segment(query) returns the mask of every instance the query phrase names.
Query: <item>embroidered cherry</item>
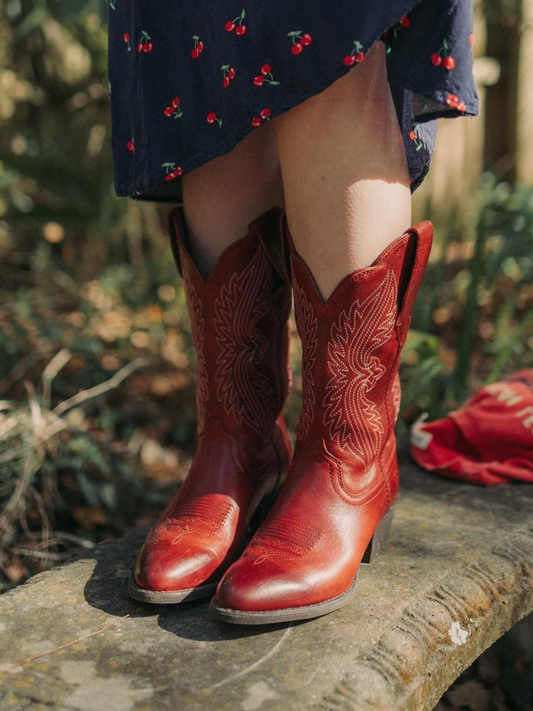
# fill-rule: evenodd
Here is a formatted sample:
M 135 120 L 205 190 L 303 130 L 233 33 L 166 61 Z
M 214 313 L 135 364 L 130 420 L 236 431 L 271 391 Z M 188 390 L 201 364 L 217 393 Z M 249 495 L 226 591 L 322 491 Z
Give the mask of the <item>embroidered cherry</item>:
M 168 162 L 161 165 L 166 169 L 166 173 L 165 180 L 167 181 L 172 180 L 179 176 L 183 174 L 183 169 L 179 166 L 176 167 L 175 163 Z
M 381 39 L 388 37 L 390 32 L 392 32 L 393 37 L 397 38 L 401 30 L 410 27 L 411 21 L 409 17 L 406 15 L 402 17 L 397 23 L 382 34 Z M 391 52 L 391 47 L 387 47 L 387 53 Z
M 450 71 L 454 69 L 457 65 L 456 59 L 450 54 L 449 50 L 449 46 L 446 38 L 443 38 L 443 42 L 441 47 L 438 52 L 433 53 L 430 58 L 433 65 L 436 66 L 442 66 Z
M 130 152 L 135 153 L 135 148 L 133 139 L 132 139 L 126 143 L 127 147 L 127 148 Z
M 458 96 L 450 93 L 447 97 L 446 102 L 448 104 L 451 106 L 457 104 L 458 100 Z
M 218 118 L 216 113 L 215 112 L 211 112 L 207 115 L 206 119 L 208 123 L 212 124 L 216 121 L 220 128 L 222 125 L 222 119 Z
M 451 107 L 456 109 L 461 112 L 465 112 L 467 107 L 465 102 L 460 100 L 458 96 L 454 94 L 448 94 L 446 99 L 446 103 Z
M 472 47 L 474 43 L 474 34 L 470 34 L 469 37 L 469 42 Z
M 194 35 L 192 38 L 194 41 L 194 47 L 191 51 L 190 54 L 193 59 L 197 59 L 204 48 L 204 43 L 200 40 L 198 35 Z
M 262 86 L 265 82 L 271 85 L 275 86 L 280 84 L 280 82 L 275 80 L 272 73 L 272 68 L 270 65 L 266 64 L 261 67 L 261 74 L 255 76 L 253 81 L 254 85 L 258 87 Z
M 123 38 L 124 36 L 124 41 L 126 42 L 128 47 L 128 51 L 131 51 L 130 38 L 130 34 L 127 32 L 125 32 Z
M 450 55 L 446 56 L 442 61 L 443 66 L 448 70 L 452 70 L 456 67 L 457 63 L 454 57 Z
M 147 53 L 151 52 L 153 49 L 153 45 L 151 41 L 151 38 L 146 31 L 141 31 L 141 37 L 137 45 L 138 53 L 142 52 Z
M 293 55 L 297 55 L 301 53 L 304 47 L 310 45 L 312 41 L 312 36 L 308 33 L 303 34 L 302 31 L 292 31 L 287 34 L 288 37 L 291 37 L 292 41 L 291 51 Z
M 357 63 L 361 62 L 365 57 L 365 53 L 361 50 L 363 50 L 363 45 L 358 41 L 353 41 L 353 48 L 350 54 L 345 56 L 343 62 L 347 66 L 352 66 Z
M 228 88 L 232 79 L 234 78 L 236 73 L 234 67 L 230 67 L 229 65 L 224 65 L 220 68 L 223 72 L 223 87 Z
M 453 108 L 457 108 L 457 107 L 459 103 L 459 98 L 457 95 L 449 93 L 446 99 L 446 103 Z
M 415 150 L 418 151 L 423 147 L 423 142 L 415 132 L 416 126 L 415 126 L 413 130 L 412 129 L 409 135 L 409 136 L 412 141 L 414 141 L 415 145 Z
M 271 115 L 271 109 L 267 108 L 263 108 L 258 116 L 253 117 L 251 122 L 252 126 L 256 127 L 260 126 L 263 121 L 268 120 Z
M 180 97 L 175 97 L 172 101 L 170 105 L 165 108 L 164 113 L 165 116 L 168 117 L 180 118 L 183 114 L 183 113 L 180 107 Z
M 466 106 L 465 102 L 460 100 L 457 94 L 449 94 L 446 98 L 446 103 L 454 109 L 464 112 L 466 111 Z
M 245 10 L 243 9 L 240 15 L 232 20 L 228 20 L 225 24 L 225 30 L 229 32 L 233 32 L 234 31 L 236 35 L 241 36 L 245 34 L 247 30 L 247 26 L 242 23 L 245 17 Z

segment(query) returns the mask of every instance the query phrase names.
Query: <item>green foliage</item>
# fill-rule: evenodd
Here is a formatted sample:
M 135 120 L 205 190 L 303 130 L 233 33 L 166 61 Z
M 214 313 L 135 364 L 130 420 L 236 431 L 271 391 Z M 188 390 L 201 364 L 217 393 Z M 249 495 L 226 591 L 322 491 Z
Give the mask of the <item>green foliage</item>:
M 4 24 L 0 60 L 0 183 L 3 197 L 0 201 L 0 214 L 17 233 L 17 239 L 31 240 L 48 223 L 58 223 L 82 240 L 97 239 L 102 232 L 120 238 L 124 250 L 123 226 L 128 206 L 114 196 L 112 185 L 106 42 L 106 4 L 95 0 L 17 0 L 0 6 Z M 71 256 L 72 262 L 83 262 L 89 270 L 102 255 L 98 250 L 94 256 L 81 245 Z
M 482 179 L 478 201 L 479 207 L 472 238 L 459 242 L 453 239 L 454 227 L 451 222 L 449 233 L 438 246 L 440 257 L 429 265 L 415 310 L 412 327 L 421 333 L 411 335 L 403 355 L 404 391 L 402 401 L 402 411 L 410 421 L 424 409 L 432 419 L 443 416 L 481 386 L 505 376 L 522 367 L 533 367 L 533 189 L 496 182 L 495 177 L 487 173 Z M 439 337 L 431 339 L 429 334 Z
M 483 349 L 488 361 L 493 363 L 485 381 L 492 382 L 499 378 L 513 365 L 532 365 L 530 356 L 533 330 L 533 317 L 531 285 L 533 281 L 533 191 L 521 186 L 513 187 L 505 183 L 497 184 L 493 176 L 487 175 L 483 181 L 480 196 L 481 207 L 477 227 L 474 251 L 469 266 L 470 277 L 465 306 L 465 316 L 460 334 L 458 355 L 454 381 L 459 395 L 466 390 L 468 377 L 478 331 L 479 313 L 484 304 L 491 303 L 491 320 L 494 327 L 493 336 Z

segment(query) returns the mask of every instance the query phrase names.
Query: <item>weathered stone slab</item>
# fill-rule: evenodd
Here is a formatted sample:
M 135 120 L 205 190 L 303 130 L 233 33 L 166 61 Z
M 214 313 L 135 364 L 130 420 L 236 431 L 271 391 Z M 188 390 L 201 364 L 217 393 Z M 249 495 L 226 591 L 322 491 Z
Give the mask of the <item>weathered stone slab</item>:
M 80 711 L 176 711 L 196 710 L 287 711 L 293 709 L 379 711 L 430 711 L 445 689 L 484 649 L 533 608 L 533 486 L 515 484 L 488 490 L 439 479 L 419 470 L 404 458 L 402 495 L 388 548 L 373 566 L 364 568 L 359 576 L 357 601 L 337 612 L 310 622 L 265 628 L 230 627 L 210 620 L 205 601 L 176 607 L 146 607 L 127 598 L 126 588 L 130 565 L 145 531 L 136 531 L 119 541 L 103 544 L 77 560 L 37 576 L 21 587 L 0 597 L 0 709 Z

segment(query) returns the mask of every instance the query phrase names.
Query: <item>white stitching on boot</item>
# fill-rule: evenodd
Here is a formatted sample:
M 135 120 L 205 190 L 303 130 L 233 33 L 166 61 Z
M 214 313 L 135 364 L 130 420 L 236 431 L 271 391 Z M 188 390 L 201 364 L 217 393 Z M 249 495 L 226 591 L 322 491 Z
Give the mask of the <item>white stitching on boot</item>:
M 390 339 L 396 321 L 397 284 L 394 272 L 389 270 L 380 285 L 362 301 L 358 299 L 353 302 L 348 313 L 344 309 L 331 327 L 331 338 L 327 346 L 329 378 L 323 403 L 324 409 L 323 423 L 329 428 L 330 436 L 342 450 L 348 449 L 361 460 L 365 468 L 371 465 L 380 450 L 384 429 L 381 416 L 372 399 L 366 396 L 385 373 L 387 369 L 373 353 Z
M 222 403 L 227 414 L 231 416 L 240 424 L 244 422 L 259 432 L 266 432 L 271 423 L 275 408 L 275 394 L 269 379 L 258 367 L 263 360 L 268 344 L 266 338 L 258 324 L 272 309 L 271 297 L 272 275 L 269 263 L 261 244 L 247 266 L 240 272 L 233 273 L 228 283 L 222 287 L 219 298 L 215 301 L 215 316 L 213 324 L 217 335 L 216 339 L 220 348 L 215 376 L 217 396 Z

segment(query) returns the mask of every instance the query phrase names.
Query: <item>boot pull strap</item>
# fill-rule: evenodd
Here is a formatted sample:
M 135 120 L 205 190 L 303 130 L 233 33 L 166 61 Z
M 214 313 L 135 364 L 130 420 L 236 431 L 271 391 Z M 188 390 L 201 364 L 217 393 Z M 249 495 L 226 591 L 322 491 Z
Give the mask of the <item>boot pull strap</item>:
M 167 217 L 168 223 L 168 229 L 170 237 L 170 243 L 173 256 L 175 262 L 180 276 L 183 276 L 180 254 L 179 253 L 179 244 L 186 233 L 186 228 L 183 207 L 179 206 L 174 208 L 169 212 Z
M 281 240 L 280 238 L 281 248 L 281 257 L 284 268 L 284 272 L 288 282 L 291 283 L 292 279 L 292 266 L 290 254 L 290 247 L 288 235 L 288 225 L 285 211 L 281 217 L 280 224 Z
M 419 290 L 430 255 L 433 236 L 433 227 L 430 221 L 426 221 L 409 230 L 410 244 L 406 252 L 402 274 L 399 296 L 399 323 L 405 325 L 407 330 L 410 324 L 413 305 Z
M 251 224 L 250 227 L 256 223 L 259 237 L 272 264 L 284 282 L 290 283 L 290 262 L 288 258 L 288 248 L 285 241 L 284 222 L 284 218 L 280 208 L 272 208 L 261 215 L 256 222 Z

